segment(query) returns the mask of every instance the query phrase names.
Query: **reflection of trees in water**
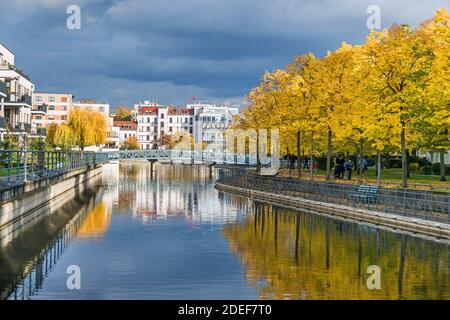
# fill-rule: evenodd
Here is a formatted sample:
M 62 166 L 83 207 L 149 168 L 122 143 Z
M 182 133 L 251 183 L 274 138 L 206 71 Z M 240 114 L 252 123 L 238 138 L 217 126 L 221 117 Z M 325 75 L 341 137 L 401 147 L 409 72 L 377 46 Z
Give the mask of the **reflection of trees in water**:
M 121 180 L 124 179 L 136 180 L 136 176 L 137 177 L 139 172 L 138 167 L 137 165 L 133 165 L 120 163 L 119 165 L 120 169 L 120 178 Z M 142 167 L 139 167 L 140 170 L 141 168 Z
M 418 298 L 437 299 L 450 298 L 449 286 L 450 282 L 449 246 L 430 241 L 327 218 L 312 214 L 295 212 L 266 205 L 258 204 L 253 207 L 254 214 L 248 217 L 243 225 L 226 225 L 224 232 L 232 251 L 240 257 L 246 271 L 248 281 L 258 289 L 259 298 L 294 299 L 407 299 Z M 369 290 L 366 286 L 366 281 L 369 276 L 366 272 L 368 265 L 378 265 L 381 269 L 381 290 Z
M 107 230 L 110 222 L 111 216 L 111 210 L 108 210 L 103 202 L 101 202 L 94 208 L 89 212 L 81 227 L 79 231 L 79 236 L 83 238 L 91 237 L 99 237 L 103 235 Z

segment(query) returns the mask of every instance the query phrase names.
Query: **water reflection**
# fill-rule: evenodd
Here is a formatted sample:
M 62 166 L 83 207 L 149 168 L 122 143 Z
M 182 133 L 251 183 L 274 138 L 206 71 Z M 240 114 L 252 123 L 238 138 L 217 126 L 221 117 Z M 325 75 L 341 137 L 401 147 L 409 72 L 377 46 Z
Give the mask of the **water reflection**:
M 159 164 L 155 164 L 155 173 L 151 174 L 151 168 L 149 164 L 134 164 L 122 163 L 118 165 L 110 165 L 105 168 L 104 177 L 104 183 L 109 187 L 105 199 L 111 203 L 118 212 L 128 213 L 131 211 L 135 218 L 141 219 L 143 223 L 151 223 L 158 219 L 165 219 L 180 216 L 185 218 L 191 224 L 199 223 L 220 224 L 236 222 L 238 211 L 233 206 L 227 207 L 217 200 L 217 193 L 212 186 L 213 181 L 209 175 L 209 168 L 202 166 L 190 166 Z
M 100 237 L 105 234 L 108 228 L 110 222 L 111 216 L 111 210 L 108 210 L 104 202 L 100 202 L 95 208 L 90 211 L 85 219 L 82 224 L 80 229 L 78 233 L 81 238 L 96 238 Z
M 251 201 L 250 199 L 216 191 L 207 167 L 158 165 L 152 174 L 149 163 L 106 164 L 100 179 L 94 181 L 90 189 L 67 203 L 27 229 L 6 246 L 0 249 L 0 298 L 19 299 L 266 299 L 409 299 L 413 298 L 449 299 L 449 276 L 450 272 L 449 245 L 306 213 L 295 212 Z M 66 290 L 66 268 L 74 263 L 82 269 L 82 290 Z M 366 286 L 368 265 L 378 265 L 381 269 L 381 290 L 368 290 Z
M 354 223 L 349 223 L 312 214 L 296 212 L 263 204 L 254 204 L 254 216 L 248 216 L 243 224 L 229 224 L 224 229 L 225 236 L 229 242 L 230 248 L 240 259 L 244 267 L 249 283 L 257 289 L 258 297 L 264 299 L 450 299 L 450 265 L 448 245 L 381 230 Z M 369 265 L 378 265 L 381 269 L 381 290 L 369 290 L 366 285 L 367 269 Z
M 29 299 L 41 289 L 45 278 L 49 275 L 71 241 L 76 238 L 86 218 L 100 206 L 101 193 L 98 186 L 92 186 L 85 191 L 69 200 L 61 207 L 48 216 L 43 217 L 25 230 L 8 244 L 0 250 L 0 299 Z

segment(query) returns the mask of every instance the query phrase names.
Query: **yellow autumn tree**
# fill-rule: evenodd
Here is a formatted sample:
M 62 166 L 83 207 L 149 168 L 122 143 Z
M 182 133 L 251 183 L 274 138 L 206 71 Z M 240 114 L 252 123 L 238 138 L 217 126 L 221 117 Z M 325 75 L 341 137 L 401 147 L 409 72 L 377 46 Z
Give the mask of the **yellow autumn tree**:
M 364 154 L 377 154 L 378 183 L 381 183 L 381 156 L 400 152 L 402 157 L 402 186 L 407 187 L 408 168 L 407 161 L 410 151 L 417 149 L 441 152 L 441 179 L 445 180 L 444 151 L 450 149 L 450 89 L 450 31 L 448 10 L 440 9 L 432 19 L 425 22 L 415 31 L 407 25 L 394 25 L 389 29 L 371 32 L 364 44 L 355 46 L 344 43 L 336 50 L 319 59 L 311 54 L 297 56 L 286 68 L 264 73 L 258 86 L 251 90 L 248 95 L 249 104 L 235 120 L 232 127 L 244 129 L 276 128 L 280 130 L 282 150 L 288 153 L 295 148 L 300 156 L 300 149 L 310 154 L 312 159 L 314 155 L 326 155 L 326 177 L 330 178 L 332 153 L 352 154 L 361 160 Z
M 440 181 L 446 181 L 445 170 L 444 153 L 450 149 L 450 14 L 446 9 L 442 9 L 435 13 L 434 18 L 423 23 L 417 31 L 418 35 L 423 41 L 432 53 L 433 61 L 428 73 L 426 83 L 421 93 L 421 111 L 417 116 L 414 122 L 416 130 L 421 133 L 420 138 L 420 147 L 426 150 L 440 153 Z
M 73 132 L 69 125 L 65 123 L 64 123 L 60 125 L 58 125 L 56 130 L 54 140 L 54 144 L 59 147 L 63 150 L 67 150 L 74 146 L 74 141 L 75 141 L 74 137 Z
M 402 158 L 402 186 L 406 188 L 408 171 L 407 166 L 407 136 L 412 130 L 412 122 L 420 107 L 417 97 L 420 88 L 423 84 L 430 65 L 431 55 L 423 40 L 407 25 L 394 25 L 389 29 L 378 32 L 373 31 L 367 40 L 366 46 L 368 63 L 372 68 L 368 78 L 369 91 L 380 109 L 380 114 L 387 116 L 380 121 L 378 125 L 391 127 L 398 132 L 400 139 L 400 146 Z
M 74 144 L 82 150 L 87 146 L 94 145 L 100 145 L 106 142 L 107 127 L 107 123 L 104 117 L 101 113 L 85 109 L 76 108 L 70 112 L 68 121 L 68 125 L 73 133 L 74 140 Z

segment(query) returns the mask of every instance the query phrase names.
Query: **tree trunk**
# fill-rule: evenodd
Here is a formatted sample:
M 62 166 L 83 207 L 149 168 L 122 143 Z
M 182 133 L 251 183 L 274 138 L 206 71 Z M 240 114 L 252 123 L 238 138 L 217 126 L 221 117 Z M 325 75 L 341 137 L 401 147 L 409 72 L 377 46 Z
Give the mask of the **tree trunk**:
M 406 161 L 407 167 L 406 165 L 407 169 L 407 177 L 409 180 L 410 176 L 410 154 L 409 149 L 406 149 Z
M 300 159 L 301 157 L 300 133 L 300 131 L 297 131 L 297 161 L 298 177 L 300 178 L 302 175 L 302 171 Z
M 330 128 L 328 131 L 328 138 L 327 153 L 326 172 L 326 180 L 330 180 L 331 176 L 331 165 L 332 147 L 332 131 Z
M 403 188 L 407 188 L 408 184 L 407 183 L 408 178 L 407 175 L 407 159 L 406 142 L 405 129 L 403 126 L 401 133 L 401 142 L 402 162 L 402 186 Z
M 381 186 L 381 176 L 382 164 L 381 153 L 378 149 L 377 152 L 377 185 Z
M 360 139 L 359 152 L 358 159 L 359 157 L 357 167 L 358 167 L 360 180 L 362 180 L 363 176 L 363 170 L 362 165 L 363 165 L 362 161 L 363 157 L 363 141 L 364 140 Z
M 311 147 L 310 162 L 311 160 L 310 167 L 310 177 L 312 181 L 314 175 L 313 170 L 313 164 L 314 160 L 313 155 L 313 150 L 314 144 L 313 133 L 311 133 Z
M 445 169 L 445 155 L 444 151 L 440 151 L 440 181 L 444 182 L 445 180 L 446 182 Z
M 289 149 L 289 147 L 286 147 L 287 158 L 289 171 L 289 177 L 291 177 L 292 173 L 291 161 L 291 157 Z
M 259 131 L 257 131 L 256 151 L 256 169 L 257 173 L 260 173 L 261 166 L 259 152 L 260 150 Z

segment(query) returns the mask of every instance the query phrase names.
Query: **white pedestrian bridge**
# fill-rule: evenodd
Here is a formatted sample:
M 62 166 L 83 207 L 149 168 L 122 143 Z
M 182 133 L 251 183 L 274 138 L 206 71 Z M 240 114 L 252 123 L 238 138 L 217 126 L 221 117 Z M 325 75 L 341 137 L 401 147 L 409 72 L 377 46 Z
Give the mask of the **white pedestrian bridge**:
M 183 150 L 162 150 L 153 149 L 149 150 L 128 150 L 110 151 L 99 154 L 107 155 L 109 161 L 120 161 L 133 160 L 166 161 L 177 163 L 192 164 L 225 164 L 252 165 L 256 165 L 257 160 L 255 154 L 254 156 L 246 154 L 235 154 L 224 152 L 201 151 Z

